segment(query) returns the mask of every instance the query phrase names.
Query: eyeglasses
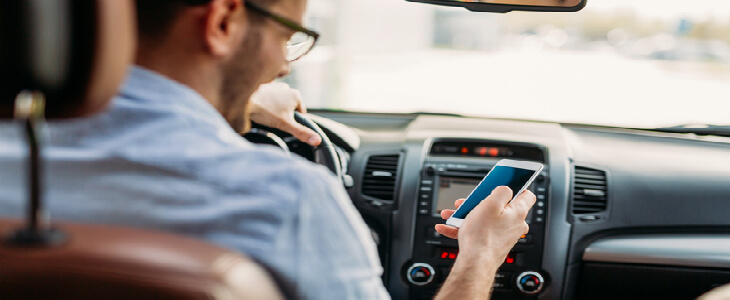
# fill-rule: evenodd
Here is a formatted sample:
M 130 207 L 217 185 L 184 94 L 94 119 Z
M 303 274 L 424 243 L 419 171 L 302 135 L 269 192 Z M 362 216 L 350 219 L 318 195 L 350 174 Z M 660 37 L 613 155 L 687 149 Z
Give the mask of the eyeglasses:
M 263 8 L 251 3 L 251 1 L 244 1 L 246 7 L 266 17 L 269 17 L 284 26 L 296 32 L 287 43 L 287 60 L 291 62 L 299 59 L 311 51 L 319 37 L 317 32 L 308 29 L 287 18 L 279 16 Z

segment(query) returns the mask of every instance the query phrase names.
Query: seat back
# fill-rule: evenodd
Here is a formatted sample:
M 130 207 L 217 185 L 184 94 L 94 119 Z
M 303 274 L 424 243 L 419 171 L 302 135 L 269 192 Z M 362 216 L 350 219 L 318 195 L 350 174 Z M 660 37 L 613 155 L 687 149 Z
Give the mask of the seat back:
M 117 227 L 60 223 L 52 225 L 53 229 L 25 226 L 24 221 L 0 219 L 0 298 L 5 299 L 279 299 L 283 297 L 273 275 L 261 265 L 242 255 L 195 240 L 165 233 Z M 115 95 L 133 57 L 136 37 L 132 0 L 1 0 L 0 5 L 0 119 L 10 119 L 17 115 L 16 105 L 16 96 L 25 89 L 44 96 L 46 118 L 58 119 L 84 117 L 103 110 Z M 32 203 L 42 203 L 41 167 L 34 125 L 35 119 L 25 115 L 31 150 L 31 189 L 36 195 Z M 50 232 L 54 242 L 36 243 L 31 233 L 29 243 L 17 241 L 28 241 L 28 232 Z M 29 220 L 37 220 L 38 211 L 31 210 Z
M 165 233 L 109 226 L 70 224 L 61 223 L 53 225 L 69 237 L 65 243 L 54 247 L 32 248 L 0 245 L 0 295 L 6 299 L 283 299 L 272 276 L 255 261 L 227 250 L 219 248 L 197 240 Z M 8 233 L 22 225 L 20 221 L 0 220 L 0 232 Z

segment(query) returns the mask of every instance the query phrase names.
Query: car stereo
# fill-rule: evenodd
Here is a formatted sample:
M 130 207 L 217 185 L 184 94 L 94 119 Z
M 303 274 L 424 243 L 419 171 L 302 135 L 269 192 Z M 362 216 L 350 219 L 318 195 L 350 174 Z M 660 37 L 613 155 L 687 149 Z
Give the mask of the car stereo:
M 461 198 L 465 198 L 498 161 L 498 157 L 475 159 L 457 159 L 432 155 L 427 159 L 422 168 L 417 204 L 417 212 L 413 252 L 411 261 L 402 267 L 403 280 L 410 284 L 410 299 L 432 299 L 435 294 L 448 275 L 455 259 L 458 255 L 458 242 L 438 234 L 434 229 L 435 225 L 444 223 L 440 216 L 441 209 L 454 209 L 454 200 Z M 525 220 L 530 226 L 530 232 L 521 238 L 498 271 L 494 286 L 493 299 L 534 299 L 546 284 L 546 275 L 541 270 L 545 225 L 547 215 L 549 178 L 547 165 L 529 188 L 537 196 L 537 201 Z

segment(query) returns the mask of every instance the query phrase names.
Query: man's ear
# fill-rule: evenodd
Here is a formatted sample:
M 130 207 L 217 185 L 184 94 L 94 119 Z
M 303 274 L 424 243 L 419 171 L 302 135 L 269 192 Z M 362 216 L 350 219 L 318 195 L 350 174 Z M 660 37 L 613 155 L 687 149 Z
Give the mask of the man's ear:
M 213 0 L 209 5 L 208 15 L 205 21 L 205 26 L 204 30 L 205 36 L 205 43 L 208 50 L 213 56 L 224 57 L 232 55 L 238 48 L 245 37 L 245 33 L 249 25 L 243 3 L 244 0 Z

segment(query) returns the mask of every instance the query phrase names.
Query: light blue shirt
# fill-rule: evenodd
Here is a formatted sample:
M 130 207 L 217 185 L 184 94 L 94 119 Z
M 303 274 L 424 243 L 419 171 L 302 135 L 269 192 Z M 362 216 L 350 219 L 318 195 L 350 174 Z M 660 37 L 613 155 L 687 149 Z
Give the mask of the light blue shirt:
M 242 139 L 210 104 L 192 89 L 147 70 L 133 67 L 120 94 L 105 112 L 90 118 L 50 123 L 46 127 L 44 146 L 46 197 L 52 220 L 72 220 L 77 222 L 119 224 L 144 228 L 153 228 L 200 238 L 222 246 L 240 251 L 269 265 L 293 282 L 307 299 L 376 299 L 389 298 L 380 278 L 382 272 L 375 247 L 365 224 L 342 187 L 326 169 L 299 158 L 287 157 L 278 149 L 254 145 Z M 19 124 L 3 123 L 0 128 L 0 216 L 21 217 L 25 215 L 26 190 L 25 169 L 26 144 Z

